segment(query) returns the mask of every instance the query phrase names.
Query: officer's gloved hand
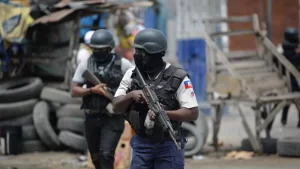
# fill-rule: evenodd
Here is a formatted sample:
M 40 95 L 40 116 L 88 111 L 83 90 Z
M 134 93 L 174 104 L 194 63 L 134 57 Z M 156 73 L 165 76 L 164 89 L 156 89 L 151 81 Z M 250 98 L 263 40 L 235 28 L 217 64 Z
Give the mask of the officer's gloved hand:
M 155 126 L 154 125 L 155 121 L 154 123 L 156 117 L 155 113 L 153 111 L 149 110 L 145 120 L 144 125 L 147 129 L 151 129 Z

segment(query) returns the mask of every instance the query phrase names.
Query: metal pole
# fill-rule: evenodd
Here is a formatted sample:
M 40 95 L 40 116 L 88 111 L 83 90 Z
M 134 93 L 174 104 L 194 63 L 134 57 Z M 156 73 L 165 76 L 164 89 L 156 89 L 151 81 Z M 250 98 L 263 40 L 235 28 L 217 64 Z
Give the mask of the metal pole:
M 271 41 L 272 29 L 272 0 L 267 0 L 267 36 Z
M 300 0 L 298 0 L 298 22 L 299 26 L 298 24 L 298 30 L 300 30 Z M 299 40 L 300 38 L 300 34 L 298 34 Z

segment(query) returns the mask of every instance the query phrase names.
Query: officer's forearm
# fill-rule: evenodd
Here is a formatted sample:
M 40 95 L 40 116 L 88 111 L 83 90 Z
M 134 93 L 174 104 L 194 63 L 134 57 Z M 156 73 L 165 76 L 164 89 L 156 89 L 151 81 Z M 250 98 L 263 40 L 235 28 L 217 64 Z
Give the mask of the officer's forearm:
M 126 110 L 128 110 L 128 107 L 132 104 L 133 100 L 132 95 L 131 97 L 131 93 L 128 93 L 127 95 L 115 97 L 112 102 L 113 104 L 113 111 L 118 114 L 126 113 Z
M 92 92 L 88 89 L 83 88 L 80 86 L 73 86 L 71 90 L 71 96 L 74 97 L 82 97 L 90 94 Z
M 171 111 L 166 111 L 167 114 L 170 119 L 170 120 L 179 121 L 185 122 L 186 121 L 192 121 L 197 120 L 198 116 L 198 107 L 195 107 L 190 109 L 186 108 L 181 108 L 177 110 Z

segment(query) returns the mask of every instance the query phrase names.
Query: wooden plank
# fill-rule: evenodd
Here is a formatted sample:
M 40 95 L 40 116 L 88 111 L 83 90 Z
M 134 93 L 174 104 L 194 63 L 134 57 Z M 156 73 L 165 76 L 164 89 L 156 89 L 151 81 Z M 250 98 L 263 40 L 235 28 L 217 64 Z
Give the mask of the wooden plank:
M 205 40 L 207 45 L 211 47 L 212 49 L 216 50 L 216 56 L 220 61 L 221 59 L 222 64 L 224 64 L 224 65 L 233 77 L 235 78 L 239 77 L 239 74 L 236 73 L 235 69 L 234 69 L 229 61 L 223 53 L 219 48 L 216 43 L 212 40 L 206 32 L 203 32 L 203 36 Z
M 221 36 L 237 36 L 244 35 L 255 34 L 255 31 L 251 29 L 252 30 L 238 30 L 223 32 L 218 32 L 212 33 L 209 35 L 213 38 Z
M 246 22 L 251 22 L 252 20 L 252 16 L 241 16 L 237 17 L 222 17 L 208 18 L 203 20 L 204 23 L 213 23 L 228 22 L 234 23 L 235 22 L 245 23 Z
M 261 153 L 262 152 L 262 148 L 259 143 L 259 139 L 258 141 L 255 136 L 254 136 L 244 115 L 241 108 L 240 109 L 240 105 L 238 105 L 237 108 L 242 120 L 242 123 L 246 132 L 248 135 L 249 140 L 252 146 L 254 151 L 257 152 Z
M 272 111 L 261 125 L 257 126 L 256 129 L 257 131 L 261 131 L 267 127 L 268 125 L 275 117 L 280 111 L 283 107 L 287 105 L 289 103 L 285 100 L 282 100 Z
M 265 72 L 261 73 L 256 73 L 243 75 L 241 78 L 241 80 L 246 80 L 247 82 L 260 81 L 265 79 L 266 78 L 273 78 L 278 77 L 278 74 L 275 72 Z
M 246 82 L 246 83 L 247 88 L 250 88 L 256 91 L 261 92 L 264 90 L 268 90 L 284 88 L 286 86 L 286 82 L 285 81 L 278 78 L 269 78 L 269 79 L 258 81 L 253 82 L 255 83 Z
M 228 100 L 208 100 L 208 103 L 214 105 L 223 104 L 230 105 L 234 105 L 239 104 L 251 107 L 256 106 L 256 103 L 250 100 L 233 99 L 232 99 Z
M 255 50 L 241 50 L 239 51 L 234 51 L 226 53 L 225 54 L 226 57 L 230 59 L 238 58 L 253 57 L 257 56 L 257 51 Z
M 258 15 L 257 14 L 253 14 L 252 17 L 252 21 L 253 29 L 257 32 L 260 30 L 259 26 L 259 22 Z
M 241 61 L 234 61 L 230 63 L 233 68 L 236 69 L 246 69 L 262 67 L 266 66 L 268 64 L 263 60 L 245 60 Z M 225 65 L 217 65 L 217 70 L 219 70 L 226 69 Z
M 293 74 L 297 81 L 298 85 L 300 84 L 300 72 L 296 69 L 294 65 L 289 62 L 286 58 L 286 57 L 279 53 L 278 53 L 276 48 L 272 42 L 260 32 L 259 31 L 259 35 L 263 37 L 263 42 L 266 48 L 267 48 L 273 53 L 273 57 L 274 55 L 282 65 L 283 64 L 285 68 L 286 69 Z
M 283 94 L 276 96 L 267 96 L 261 97 L 260 96 L 259 101 L 263 102 L 278 101 L 285 100 L 289 100 L 300 99 L 300 92 L 295 92 L 293 93 Z
M 237 72 L 242 75 L 253 74 L 259 73 L 272 72 L 273 70 L 272 66 L 266 66 L 262 67 L 249 69 L 238 70 Z
M 253 111 L 254 109 L 255 115 L 255 128 L 260 125 L 261 125 L 261 118 L 262 120 L 260 109 L 259 111 L 259 106 L 252 107 Z M 260 140 L 260 132 L 256 130 L 255 129 L 256 139 L 256 140 Z M 260 147 L 262 147 L 261 141 L 260 143 L 259 141 Z

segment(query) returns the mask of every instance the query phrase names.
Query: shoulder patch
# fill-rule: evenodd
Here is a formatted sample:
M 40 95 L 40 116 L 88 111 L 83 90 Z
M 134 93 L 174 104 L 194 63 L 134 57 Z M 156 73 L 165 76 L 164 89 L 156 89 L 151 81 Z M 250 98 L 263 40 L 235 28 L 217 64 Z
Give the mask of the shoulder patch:
M 190 80 L 185 80 L 184 83 L 184 88 L 187 89 L 192 88 L 192 84 Z

